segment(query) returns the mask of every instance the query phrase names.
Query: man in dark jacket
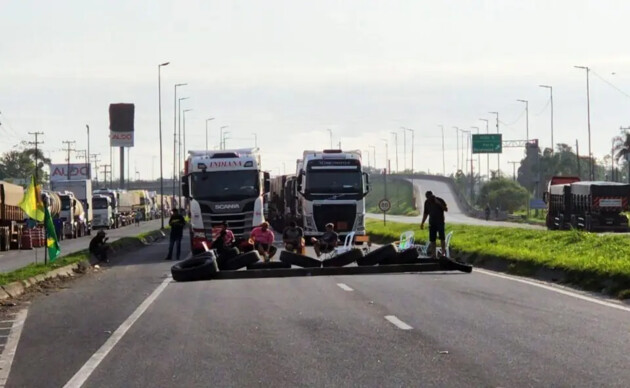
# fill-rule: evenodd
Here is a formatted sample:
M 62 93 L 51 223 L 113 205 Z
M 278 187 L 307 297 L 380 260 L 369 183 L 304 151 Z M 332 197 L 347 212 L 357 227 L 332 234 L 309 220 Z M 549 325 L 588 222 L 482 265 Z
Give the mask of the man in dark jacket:
M 89 252 L 97 258 L 101 262 L 109 262 L 107 254 L 109 248 L 106 243 L 108 239 L 105 232 L 102 230 L 97 233 L 97 235 L 91 239 L 89 246 Z
M 422 230 L 427 217 L 429 218 L 429 239 L 430 243 L 429 252 L 433 257 L 435 254 L 436 241 L 439 237 L 441 244 L 441 251 L 442 255 L 446 255 L 445 232 L 445 220 L 444 213 L 448 210 L 445 201 L 441 198 L 434 196 L 430 190 L 425 193 L 426 199 L 424 206 L 424 212 L 422 221 L 420 226 Z
M 171 229 L 170 233 L 170 237 L 169 248 L 168 254 L 165 260 L 172 260 L 172 256 L 173 250 L 175 243 L 177 246 L 177 260 L 180 260 L 181 252 L 181 241 L 183 236 L 183 232 L 186 222 L 183 216 L 179 213 L 177 209 L 172 209 L 172 215 L 169 220 L 169 225 Z

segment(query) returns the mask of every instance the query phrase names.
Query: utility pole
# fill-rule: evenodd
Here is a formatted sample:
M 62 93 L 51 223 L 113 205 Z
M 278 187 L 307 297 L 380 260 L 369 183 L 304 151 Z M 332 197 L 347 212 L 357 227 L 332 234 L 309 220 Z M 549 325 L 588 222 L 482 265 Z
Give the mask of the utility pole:
M 177 139 L 177 123 L 178 113 L 177 104 L 178 100 L 177 95 L 177 88 L 181 86 L 186 86 L 188 83 L 180 83 L 174 85 L 174 118 L 173 133 L 174 137 L 173 150 L 173 183 L 172 181 L 173 198 L 175 197 L 177 178 L 177 148 L 178 144 Z M 173 203 L 174 206 L 174 200 Z
M 413 129 L 402 127 L 405 131 L 410 131 L 412 136 L 411 147 L 411 172 L 413 175 L 414 171 L 414 153 L 415 143 L 414 139 L 415 135 L 415 131 Z
M 76 145 L 76 141 L 62 141 L 62 143 L 66 145 L 67 159 L 67 179 L 70 180 L 70 171 L 71 151 L 77 151 L 70 146 Z
M 398 133 L 393 131 L 390 133 L 393 134 L 395 138 L 395 145 L 396 163 L 396 170 L 397 174 L 399 172 L 398 155 Z
M 457 161 L 456 174 L 460 169 L 460 163 L 459 159 L 460 153 L 459 148 L 459 130 L 461 130 L 457 127 L 453 127 L 455 130 L 456 128 L 456 138 L 457 150 L 456 148 Z
M 508 161 L 509 164 L 512 164 L 513 168 L 513 180 L 516 181 L 516 165 L 520 163 L 521 162 L 515 161 Z
M 590 68 L 585 66 L 574 66 L 575 68 L 582 69 L 586 70 L 586 78 L 587 100 L 587 110 L 588 132 L 588 151 L 590 170 L 590 181 L 594 180 L 593 160 L 592 156 L 591 147 L 591 131 L 590 108 L 590 95 L 589 78 Z
M 549 89 L 550 93 L 550 98 L 551 118 L 551 150 L 552 154 L 553 154 L 555 146 L 554 142 L 554 138 L 553 133 L 554 135 L 553 129 L 554 119 L 553 98 L 553 87 L 548 85 L 539 85 L 539 87 L 545 88 Z
M 92 162 L 93 159 L 95 174 L 95 180 L 98 181 L 98 163 L 101 161 L 100 158 L 97 158 L 101 155 L 99 154 L 89 154 Z M 91 171 L 90 172 L 90 178 L 91 176 Z M 91 170 L 91 166 L 90 169 Z
M 38 156 L 39 144 L 43 144 L 43 141 L 39 141 L 38 137 L 40 136 L 38 135 L 44 135 L 44 133 L 42 132 L 30 132 L 27 134 L 35 136 L 35 140 L 34 142 L 30 142 L 28 143 L 35 146 L 35 170 L 34 174 L 35 178 L 35 182 L 36 186 L 39 182 L 38 181 L 38 168 L 39 170 L 38 162 L 39 164 Z
M 223 132 L 224 128 L 228 128 L 230 126 L 221 126 L 220 129 L 220 136 L 219 149 L 222 150 L 224 149 L 225 145 L 224 141 Z M 332 149 L 332 144 L 331 147 Z
M 500 165 L 500 153 L 497 153 L 497 177 L 499 177 L 501 176 Z M 496 115 L 496 124 L 497 134 L 499 134 L 499 113 L 497 112 L 490 112 L 488 113 Z
M 489 164 L 489 153 L 486 154 L 487 158 L 487 177 L 488 181 L 490 179 Z M 481 118 L 480 121 L 484 121 L 486 124 L 486 133 L 489 134 L 489 121 L 490 120 Z M 479 167 L 479 171 L 481 169 L 480 165 Z
M 87 159 L 88 167 L 88 178 L 91 179 L 92 179 L 91 172 L 91 166 L 89 156 L 90 158 L 90 130 L 89 125 L 86 124 L 87 132 L 87 149 L 88 161 Z
M 107 177 L 109 173 L 110 180 L 109 181 L 111 187 L 111 179 L 112 181 L 111 174 L 111 165 L 109 164 L 104 164 L 106 165 L 101 165 L 102 170 L 103 168 L 104 182 L 107 187 L 107 181 L 108 183 Z
M 205 125 L 206 123 L 205 130 L 205 147 L 206 153 L 208 153 L 208 122 L 215 119 L 213 117 L 206 119 Z
M 576 140 L 576 155 L 577 163 L 578 177 L 581 177 L 581 168 L 580 163 L 579 148 L 579 144 L 577 138 Z
M 526 141 L 529 142 L 529 124 L 528 105 L 528 101 L 519 99 L 518 102 L 522 102 L 525 103 L 526 122 Z
M 480 178 L 480 182 L 481 180 L 481 172 L 480 174 L 481 169 L 480 158 L 480 154 L 477 154 L 478 170 L 479 170 Z M 477 131 L 477 133 L 478 135 L 480 130 L 479 127 L 474 126 L 470 128 L 472 129 L 476 129 Z M 472 131 L 471 133 L 471 139 L 472 137 Z M 471 154 L 471 159 L 472 157 L 472 153 Z M 472 152 L 472 150 L 470 151 Z

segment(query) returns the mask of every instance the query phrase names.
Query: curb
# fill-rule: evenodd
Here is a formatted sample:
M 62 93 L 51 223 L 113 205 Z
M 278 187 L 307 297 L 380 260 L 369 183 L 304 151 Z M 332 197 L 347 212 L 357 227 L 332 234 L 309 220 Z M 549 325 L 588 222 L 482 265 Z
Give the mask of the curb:
M 16 298 L 24 294 L 29 288 L 38 284 L 46 280 L 60 277 L 61 278 L 74 277 L 76 273 L 81 272 L 81 267 L 85 268 L 92 264 L 87 260 L 83 260 L 69 265 L 51 270 L 44 274 L 40 274 L 27 279 L 13 282 L 0 287 L 0 301 L 12 298 Z M 120 251 L 143 247 L 161 239 L 166 235 L 164 231 L 160 230 L 155 230 L 142 237 L 124 237 L 112 243 L 111 247 L 114 254 Z

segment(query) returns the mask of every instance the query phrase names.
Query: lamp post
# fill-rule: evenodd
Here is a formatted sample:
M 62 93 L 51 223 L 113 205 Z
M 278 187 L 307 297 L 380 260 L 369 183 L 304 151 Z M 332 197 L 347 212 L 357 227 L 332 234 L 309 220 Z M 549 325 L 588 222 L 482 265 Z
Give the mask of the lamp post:
M 224 128 L 228 128 L 230 126 L 224 126 L 220 127 L 220 137 L 219 148 L 220 150 L 224 149 L 223 132 Z
M 529 139 L 529 122 L 528 101 L 526 100 L 519 99 L 518 102 L 522 102 L 525 103 L 526 121 L 526 140 L 528 143 Z
M 457 159 L 457 163 L 456 174 L 460 169 L 460 162 L 459 158 L 460 156 L 459 137 L 459 133 L 460 129 L 458 127 L 454 127 L 452 128 L 456 129 L 456 141 L 457 147 L 456 151 Z
M 478 158 L 477 157 L 478 167 L 479 175 L 480 173 L 481 168 L 480 161 L 480 154 L 477 154 Z M 479 134 L 480 128 L 475 126 L 474 126 L 470 128 L 472 129 L 476 129 L 477 130 L 477 134 Z M 471 159 L 472 157 L 472 148 L 471 150 Z M 472 134 L 471 132 L 471 136 L 472 138 Z M 481 177 L 481 175 L 479 176 Z M 481 180 L 481 178 L 479 179 Z
M 333 147 L 333 139 L 332 139 L 333 137 L 332 130 L 328 128 L 327 131 L 329 132 L 330 138 L 330 149 L 334 148 Z
M 488 181 L 490 179 L 489 166 L 489 153 L 486 154 L 487 158 L 487 177 Z M 484 121 L 486 124 L 486 133 L 489 134 L 489 121 L 490 120 L 481 118 L 480 121 Z M 481 168 L 479 165 L 479 169 Z
M 501 176 L 500 165 L 500 153 L 497 153 L 497 176 L 499 177 Z M 499 113 L 497 112 L 490 112 L 488 113 L 496 115 L 496 124 L 497 134 L 499 134 Z
M 445 167 L 445 151 L 444 132 L 444 126 L 442 125 L 437 125 L 441 128 L 442 146 L 442 158 L 443 172 L 443 176 L 446 176 Z
M 414 129 L 407 128 L 403 127 L 401 127 L 402 129 L 406 131 L 410 131 L 412 136 L 411 147 L 411 169 L 412 175 L 414 172 L 414 159 L 415 133 Z M 405 153 L 406 155 L 406 150 Z
M 208 118 L 207 120 L 206 118 L 205 136 L 205 144 L 206 154 L 208 151 L 208 122 L 212 120 L 214 120 L 214 118 Z
M 586 70 L 586 76 L 587 98 L 587 109 L 588 131 L 588 152 L 589 158 L 590 172 L 589 176 L 591 181 L 594 180 L 593 164 L 593 160 L 591 150 L 591 132 L 590 109 L 590 95 L 589 80 L 589 76 L 590 68 L 585 66 L 574 66 L 575 68 L 582 69 Z
M 177 179 L 179 190 L 178 189 L 179 200 L 181 203 L 181 162 L 182 148 L 181 125 L 181 101 L 184 100 L 189 99 L 189 97 L 178 98 L 178 122 L 177 139 L 178 143 L 177 152 Z
M 553 107 L 553 87 L 548 85 L 539 85 L 539 87 L 549 89 L 550 93 L 550 97 L 551 117 L 551 150 L 552 154 L 553 154 L 555 146 L 554 142 L 553 129 L 553 116 L 554 112 Z
M 194 109 L 187 109 L 182 112 L 183 114 L 183 150 L 185 156 L 187 151 L 186 146 L 186 113 L 191 111 Z
M 161 103 L 161 67 L 166 66 L 170 63 L 166 62 L 158 65 L 158 95 L 159 127 L 159 131 L 160 169 L 160 188 L 161 202 L 160 206 L 161 220 L 161 228 L 164 229 L 164 200 L 163 169 L 163 153 L 162 130 Z M 88 138 L 89 136 L 89 126 L 88 128 Z M 88 142 L 88 149 L 89 147 L 89 140 Z
M 396 164 L 396 170 L 397 174 L 399 172 L 398 155 L 398 133 L 393 131 L 392 130 L 391 134 L 394 135 L 395 141 L 395 146 Z
M 226 145 L 226 139 L 227 139 L 230 137 L 228 136 L 230 132 L 228 131 L 224 131 L 222 137 L 223 149 L 225 149 Z
M 386 149 L 385 156 L 385 170 L 387 174 L 389 169 L 388 152 L 388 140 L 386 139 L 381 139 L 384 143 L 385 141 L 385 151 Z
M 172 183 L 173 198 L 175 197 L 176 191 L 177 165 L 177 120 L 178 116 L 177 103 L 178 102 L 177 95 L 177 87 L 188 85 L 185 83 L 174 84 L 174 114 L 173 137 L 174 141 L 173 146 L 173 185 Z M 175 208 L 175 202 L 173 199 L 172 207 Z

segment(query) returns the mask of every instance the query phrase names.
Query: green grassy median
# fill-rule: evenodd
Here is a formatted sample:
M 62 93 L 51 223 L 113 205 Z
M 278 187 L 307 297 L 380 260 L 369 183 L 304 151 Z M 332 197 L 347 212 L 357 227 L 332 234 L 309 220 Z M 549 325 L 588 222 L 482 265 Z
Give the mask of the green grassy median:
M 621 297 L 630 297 L 630 238 L 626 235 L 605 235 L 574 231 L 554 231 L 447 224 L 446 233 L 453 231 L 450 248 L 461 256 L 466 256 L 468 261 L 481 265 L 492 260 L 503 260 L 509 262 L 510 272 L 526 275 L 532 275 L 541 269 L 563 270 L 567 272 L 566 280 L 585 288 L 600 291 L 605 288 L 606 292 Z M 419 225 L 390 222 L 384 227 L 382 221 L 368 220 L 366 224 L 368 232 L 374 240 L 384 242 L 397 240 L 402 232 L 408 230 L 414 230 L 416 241 L 422 242 L 428 240 L 428 229 L 420 230 Z

